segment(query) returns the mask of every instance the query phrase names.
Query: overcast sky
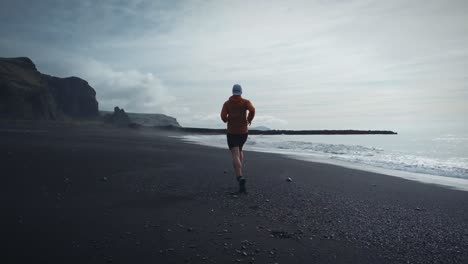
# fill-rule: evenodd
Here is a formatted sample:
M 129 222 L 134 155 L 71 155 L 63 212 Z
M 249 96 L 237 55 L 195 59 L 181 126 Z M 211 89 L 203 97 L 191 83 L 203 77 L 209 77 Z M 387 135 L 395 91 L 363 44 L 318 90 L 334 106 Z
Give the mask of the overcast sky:
M 133 0 L 117 1 L 2 0 L 0 11 L 0 57 L 26 56 L 31 58 L 41 72 L 62 77 L 74 75 L 87 80 L 96 91 L 101 110 L 108 110 L 118 105 L 129 112 L 163 113 L 176 117 L 183 126 L 214 127 L 225 126 L 220 122 L 219 114 L 222 104 L 230 96 L 233 83 L 240 83 L 244 90 L 243 96 L 251 100 L 257 109 L 257 117 L 253 124 L 279 129 L 389 129 L 404 131 L 432 128 L 468 129 L 468 0 L 404 0 L 372 1 L 365 0 L 269 1 L 174 1 Z

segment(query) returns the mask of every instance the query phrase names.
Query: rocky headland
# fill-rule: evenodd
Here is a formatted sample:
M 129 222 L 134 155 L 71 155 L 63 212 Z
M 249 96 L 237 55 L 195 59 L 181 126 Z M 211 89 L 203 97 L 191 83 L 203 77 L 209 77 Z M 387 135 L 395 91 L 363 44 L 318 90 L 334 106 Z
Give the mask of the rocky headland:
M 100 111 L 101 116 L 107 121 L 114 123 L 123 124 L 129 125 L 133 127 L 137 126 L 150 127 L 164 127 L 168 126 L 173 127 L 181 127 L 176 118 L 162 114 L 138 113 L 134 113 L 126 112 L 125 110 L 118 107 L 114 107 L 114 112 L 108 111 Z
M 108 111 L 99 111 L 99 104 L 96 98 L 96 90 L 89 85 L 87 81 L 77 77 L 60 78 L 39 72 L 32 60 L 26 57 L 18 58 L 0 58 L 0 119 L 7 120 L 47 120 L 51 121 L 90 120 L 101 122 L 110 123 L 119 127 L 129 126 L 134 128 L 140 126 L 168 126 L 181 127 L 176 119 L 162 114 L 149 114 L 127 113 L 116 105 L 114 112 Z
M 37 69 L 31 59 L 24 57 L 19 58 L 0 58 L 0 118 L 5 119 L 44 120 L 64 120 L 68 118 L 94 118 L 98 116 L 98 102 L 96 99 L 96 92 L 85 80 L 75 77 L 60 78 L 41 73 Z

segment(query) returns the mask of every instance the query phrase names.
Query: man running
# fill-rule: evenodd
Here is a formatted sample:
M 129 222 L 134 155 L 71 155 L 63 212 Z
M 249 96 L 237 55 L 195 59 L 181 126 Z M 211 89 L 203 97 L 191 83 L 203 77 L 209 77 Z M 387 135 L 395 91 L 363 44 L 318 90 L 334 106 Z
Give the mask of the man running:
M 226 123 L 227 121 L 227 143 L 232 155 L 233 165 L 235 170 L 236 178 L 239 184 L 239 193 L 246 193 L 246 180 L 244 177 L 242 169 L 244 156 L 243 153 L 242 148 L 248 137 L 248 130 L 247 126 L 250 125 L 255 115 L 255 109 L 250 101 L 241 97 L 242 92 L 242 88 L 239 84 L 235 84 L 232 89 L 232 96 L 223 105 L 221 113 L 221 119 Z M 247 110 L 249 111 L 248 116 L 247 115 Z

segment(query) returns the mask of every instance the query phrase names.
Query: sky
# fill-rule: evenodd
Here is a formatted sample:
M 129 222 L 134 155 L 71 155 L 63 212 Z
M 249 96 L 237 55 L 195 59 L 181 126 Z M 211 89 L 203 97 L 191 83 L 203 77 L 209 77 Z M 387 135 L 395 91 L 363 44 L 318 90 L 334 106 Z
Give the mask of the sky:
M 178 0 L 172 1 L 134 0 L 118 1 L 2 0 L 0 11 L 0 57 L 29 57 L 34 61 L 39 71 L 60 77 L 77 76 L 87 80 L 96 91 L 101 110 L 110 110 L 117 105 L 128 112 L 161 113 L 176 117 L 181 125 L 192 127 L 225 127 L 218 116 L 223 103 L 229 98 L 233 84 L 238 83 L 244 88 L 243 97 L 252 101 L 257 114 L 252 126 L 265 126 L 275 129 L 385 129 L 399 131 L 415 131 L 433 129 L 444 131 L 468 131 L 468 0 L 399 0 L 377 1 L 362 0 L 258 1 L 224 1 Z

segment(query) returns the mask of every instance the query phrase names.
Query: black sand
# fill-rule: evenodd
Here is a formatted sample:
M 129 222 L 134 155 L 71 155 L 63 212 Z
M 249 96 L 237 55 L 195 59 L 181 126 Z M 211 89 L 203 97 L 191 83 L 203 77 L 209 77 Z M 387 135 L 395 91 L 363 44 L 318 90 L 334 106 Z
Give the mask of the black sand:
M 468 263 L 468 193 L 376 174 L 329 165 L 292 160 L 278 155 L 246 152 L 246 173 L 249 195 L 230 195 L 236 188 L 228 151 L 189 144 L 149 131 L 122 130 L 103 128 L 2 123 L 0 127 L 1 219 L 2 263 L 322 263 Z M 293 182 L 285 182 L 289 176 Z

